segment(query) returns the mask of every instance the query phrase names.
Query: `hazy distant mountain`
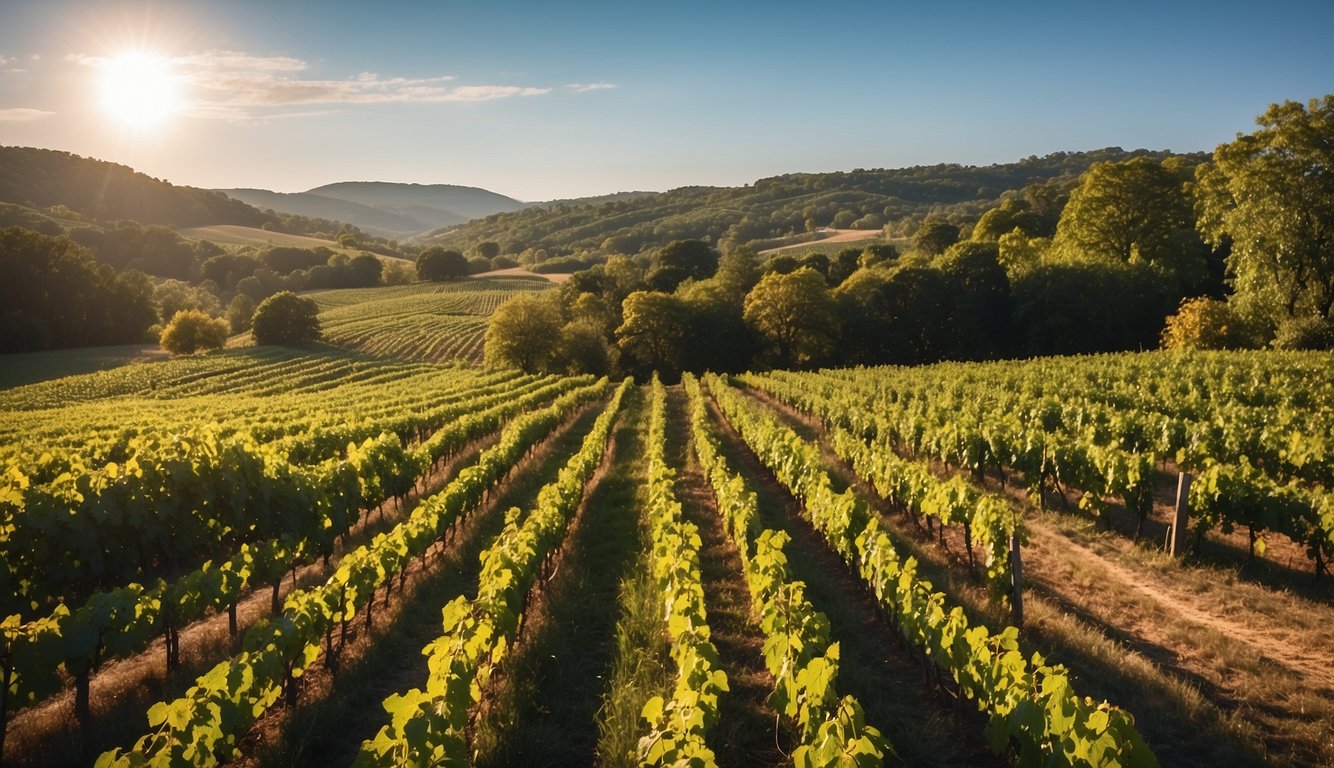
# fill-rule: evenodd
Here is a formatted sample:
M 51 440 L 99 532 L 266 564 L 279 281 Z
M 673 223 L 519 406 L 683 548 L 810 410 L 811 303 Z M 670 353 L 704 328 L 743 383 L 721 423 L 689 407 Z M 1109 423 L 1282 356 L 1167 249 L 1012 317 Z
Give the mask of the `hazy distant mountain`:
M 60 205 L 91 219 L 106 221 L 129 219 L 143 223 L 182 226 L 233 224 L 258 227 L 271 219 L 259 210 L 214 191 L 174 185 L 145 175 L 125 166 L 54 150 L 0 146 L 0 201 L 44 209 Z
M 334 220 L 351 224 L 373 235 L 389 237 L 397 237 L 421 231 L 424 225 L 422 220 L 379 209 L 375 207 L 310 193 L 281 193 L 260 189 L 224 189 L 219 191 L 230 197 L 262 210 L 271 210 L 282 213 Z M 445 226 L 463 221 L 461 217 L 443 222 L 439 226 Z
M 278 212 L 342 221 L 375 235 L 400 238 L 427 231 L 463 223 L 471 219 L 522 209 L 526 205 L 515 199 L 479 188 L 444 184 L 428 185 L 381 182 L 342 182 L 323 186 L 301 193 L 280 193 L 257 189 L 234 189 L 218 190 L 231 197 L 262 209 L 271 209 Z

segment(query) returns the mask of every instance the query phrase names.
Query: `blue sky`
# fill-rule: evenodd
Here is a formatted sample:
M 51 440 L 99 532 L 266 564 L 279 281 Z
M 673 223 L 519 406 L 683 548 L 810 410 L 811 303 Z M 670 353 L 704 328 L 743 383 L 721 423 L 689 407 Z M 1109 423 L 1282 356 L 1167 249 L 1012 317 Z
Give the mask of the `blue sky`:
M 209 187 L 251 186 L 292 192 L 343 179 L 476 185 L 527 200 L 704 184 L 739 185 L 774 174 L 940 163 L 989 164 L 1052 152 L 1113 146 L 1205 151 L 1245 130 L 1271 101 L 1311 99 L 1334 91 L 1334 2 L 1205 3 L 977 2 L 904 3 L 498 2 L 88 2 L 0 0 L 0 143 L 54 148 L 119 162 L 175 183 Z M 116 119 L 100 89 L 119 54 L 136 49 L 155 55 L 177 85 L 167 115 L 144 126 Z

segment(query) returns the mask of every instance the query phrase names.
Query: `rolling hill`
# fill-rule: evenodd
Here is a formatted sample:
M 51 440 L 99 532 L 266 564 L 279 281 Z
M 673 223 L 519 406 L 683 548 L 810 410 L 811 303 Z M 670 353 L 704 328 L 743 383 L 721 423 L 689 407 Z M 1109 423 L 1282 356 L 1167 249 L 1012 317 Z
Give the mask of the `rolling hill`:
M 879 231 L 886 224 L 918 221 L 933 213 L 968 226 L 1009 192 L 1052 181 L 1065 192 L 1096 162 L 1124 160 L 1134 156 L 1167 157 L 1171 152 L 1111 148 L 1082 152 L 1062 152 L 989 166 L 942 165 L 821 173 L 796 173 L 766 178 L 739 187 L 684 187 L 661 193 L 633 194 L 599 203 L 576 200 L 538 205 L 427 234 L 419 240 L 465 251 L 483 241 L 498 241 L 505 253 L 518 253 L 528 249 L 546 249 L 551 256 L 598 250 L 635 253 L 681 239 L 707 239 L 718 244 L 770 241 L 825 227 Z
M 340 182 L 319 187 L 300 193 L 281 193 L 258 189 L 227 189 L 218 191 L 255 207 L 285 213 L 342 221 L 379 236 L 401 238 L 428 231 L 461 224 L 471 219 L 523 209 L 526 203 L 481 188 L 442 184 L 425 185 L 385 182 Z
M 0 146 L 0 201 L 31 208 L 48 208 L 62 205 L 81 216 L 102 221 L 127 219 L 145 223 L 186 227 L 225 224 L 259 227 L 274 219 L 258 209 L 214 191 L 175 185 L 146 175 L 126 166 L 58 151 L 25 147 Z

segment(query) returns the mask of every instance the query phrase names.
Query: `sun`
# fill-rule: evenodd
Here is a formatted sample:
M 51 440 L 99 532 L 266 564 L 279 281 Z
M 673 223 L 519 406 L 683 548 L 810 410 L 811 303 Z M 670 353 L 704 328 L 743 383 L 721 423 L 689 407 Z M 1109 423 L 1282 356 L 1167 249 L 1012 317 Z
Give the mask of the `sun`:
M 145 51 L 127 51 L 110 58 L 103 67 L 101 85 L 102 105 L 109 115 L 130 128 L 143 129 L 156 127 L 180 108 L 181 104 L 177 77 L 172 69 L 170 60 L 163 56 Z

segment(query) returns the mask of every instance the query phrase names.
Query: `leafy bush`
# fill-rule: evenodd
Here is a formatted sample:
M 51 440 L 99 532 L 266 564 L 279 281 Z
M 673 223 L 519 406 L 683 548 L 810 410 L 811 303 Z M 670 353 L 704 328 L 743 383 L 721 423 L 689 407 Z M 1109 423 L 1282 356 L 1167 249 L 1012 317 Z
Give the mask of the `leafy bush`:
M 1325 350 L 1334 349 L 1334 320 L 1313 315 L 1288 319 L 1280 324 L 1272 343 L 1275 348 L 1295 350 Z
M 1207 297 L 1183 298 L 1176 314 L 1168 316 L 1160 338 L 1163 349 L 1233 349 L 1248 346 L 1250 339 L 1242 320 L 1226 302 Z
M 215 318 L 205 312 L 198 310 L 180 310 L 175 313 L 161 334 L 159 341 L 162 347 L 174 354 L 191 354 L 202 349 L 219 349 L 226 341 L 230 325 L 226 320 Z

